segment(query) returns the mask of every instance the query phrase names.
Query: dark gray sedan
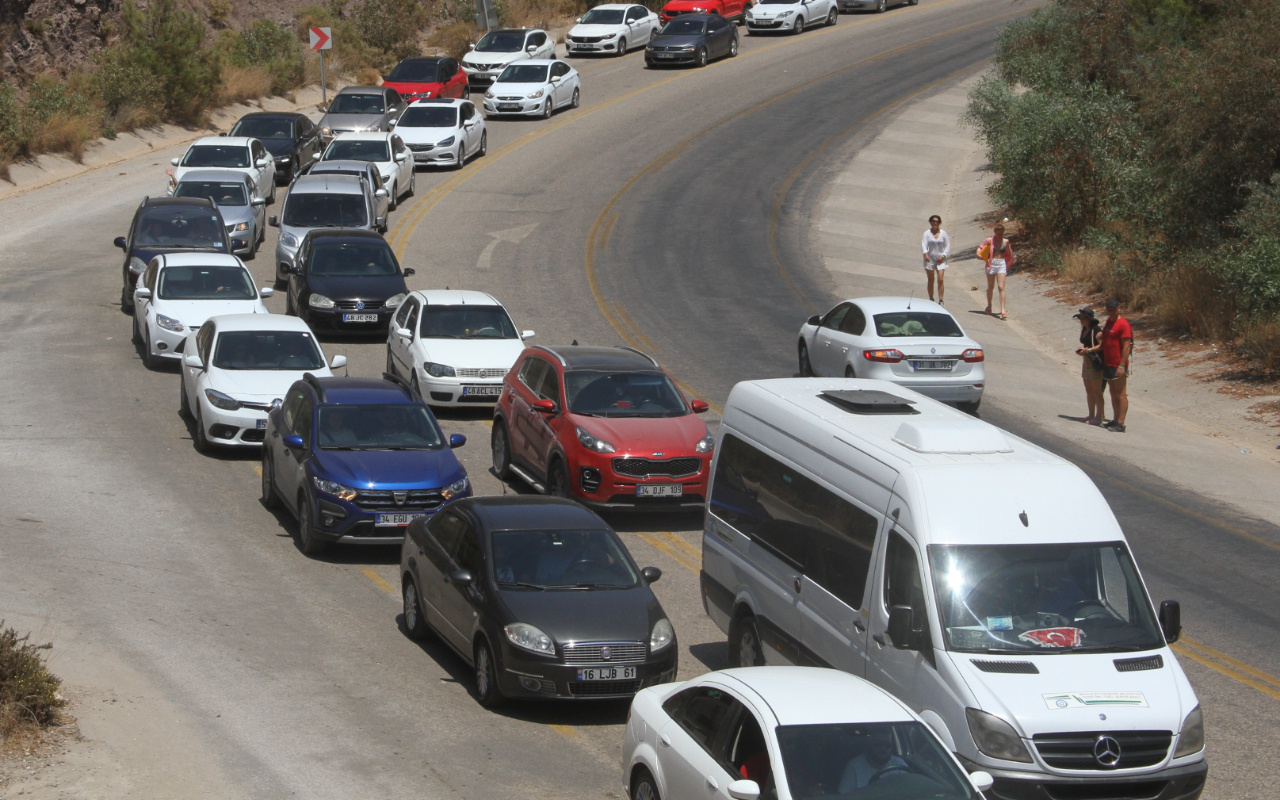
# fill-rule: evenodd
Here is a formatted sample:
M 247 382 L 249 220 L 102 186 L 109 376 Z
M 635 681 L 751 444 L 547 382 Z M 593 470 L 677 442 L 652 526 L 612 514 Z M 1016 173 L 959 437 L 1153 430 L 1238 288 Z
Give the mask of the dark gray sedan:
M 683 15 L 669 21 L 648 44 L 645 51 L 645 60 L 648 67 L 676 64 L 694 64 L 700 67 L 705 66 L 711 59 L 736 56 L 739 48 L 737 26 L 717 14 L 700 14 L 696 15 Z
M 477 697 L 482 705 L 493 707 L 509 697 L 587 699 L 630 697 L 642 688 L 675 680 L 679 653 L 674 630 L 649 586 L 662 575 L 654 566 L 638 569 L 620 538 L 599 516 L 572 501 L 551 497 L 511 495 L 468 498 L 451 503 L 430 519 L 411 522 L 403 543 L 401 561 L 404 629 L 417 640 L 432 632 L 475 669 Z

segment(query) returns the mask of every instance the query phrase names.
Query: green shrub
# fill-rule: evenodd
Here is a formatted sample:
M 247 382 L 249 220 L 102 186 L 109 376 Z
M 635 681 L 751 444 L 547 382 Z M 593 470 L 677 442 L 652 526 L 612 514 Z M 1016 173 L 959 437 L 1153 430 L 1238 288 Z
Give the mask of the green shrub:
M 6 737 L 25 724 L 45 726 L 57 721 L 57 712 L 64 704 L 58 693 L 61 685 L 59 679 L 50 673 L 45 666 L 43 652 L 51 648 L 51 644 L 31 645 L 28 635 L 19 636 L 13 628 L 4 628 L 0 620 L 0 672 L 0 735 Z
M 418 0 L 364 0 L 353 12 L 354 27 L 367 47 L 373 63 L 367 64 L 385 72 L 398 61 L 408 56 L 419 54 L 417 39 L 418 32 L 426 21 L 426 11 L 423 3 Z
M 272 78 L 271 92 L 277 94 L 283 93 L 300 85 L 305 78 L 305 63 L 302 43 L 294 33 L 270 20 L 260 19 L 244 32 L 223 31 L 219 43 L 231 64 L 243 67 L 257 67 L 266 70 Z
M 218 96 L 220 77 L 220 64 L 216 53 L 205 45 L 207 31 L 204 23 L 192 13 L 179 9 L 174 0 L 153 0 L 144 11 L 132 0 L 126 0 L 121 19 L 123 58 L 130 64 L 155 76 L 161 89 L 166 117 L 174 121 L 188 123 L 197 121 Z
M 20 116 L 20 104 L 13 86 L 8 83 L 2 83 L 0 87 L 0 164 L 4 164 L 12 160 L 20 149 L 21 134 L 19 126 Z
M 128 114 L 133 116 L 131 121 L 141 124 L 157 119 L 164 106 L 163 87 L 158 76 L 128 58 L 128 54 L 122 50 L 108 49 L 102 52 L 98 59 L 97 68 L 93 75 L 98 99 L 103 105 L 107 115 L 112 117 Z

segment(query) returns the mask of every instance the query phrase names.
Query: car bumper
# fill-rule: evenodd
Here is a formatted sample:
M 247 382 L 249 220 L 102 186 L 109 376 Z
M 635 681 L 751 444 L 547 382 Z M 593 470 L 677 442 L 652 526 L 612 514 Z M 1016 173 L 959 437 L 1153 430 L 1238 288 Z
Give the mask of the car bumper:
M 420 393 L 431 406 L 494 406 L 500 397 L 503 379 L 489 380 L 457 378 L 438 378 L 420 375 L 418 380 Z
M 874 362 L 865 362 L 858 367 L 858 377 L 885 380 L 920 393 L 935 400 L 954 403 L 971 403 L 981 400 L 985 385 L 985 371 L 981 362 L 970 364 L 959 363 L 958 367 L 968 369 L 960 374 L 950 374 L 945 371 L 930 371 L 912 372 L 904 362 L 893 364 Z
M 428 151 L 412 151 L 414 166 L 455 165 L 459 162 L 460 144 L 444 148 L 434 148 Z
M 581 665 L 566 665 L 535 656 L 504 642 L 502 648 L 499 682 L 503 694 L 508 697 L 583 700 L 621 698 L 630 698 L 641 689 L 675 680 L 678 664 L 678 642 L 674 641 L 660 652 L 639 663 Z M 602 681 L 578 681 L 579 668 L 636 668 L 635 679 Z
M 1205 761 L 1143 774 L 1109 777 L 1093 776 L 1069 777 L 1039 773 L 999 770 L 959 757 L 967 772 L 983 770 L 991 774 L 995 780 L 993 787 L 984 794 L 993 800 L 1056 800 L 1060 797 L 1104 797 L 1110 800 L 1198 800 L 1203 790 L 1208 768 Z
M 664 511 L 702 508 L 705 502 L 711 454 L 684 454 L 654 461 L 658 463 L 685 458 L 698 458 L 700 465 L 696 474 L 675 476 L 632 476 L 615 470 L 614 459 L 628 458 L 626 453 L 601 454 L 584 452 L 572 470 L 570 481 L 574 499 L 594 508 Z M 666 487 L 679 486 L 679 495 L 673 495 Z
M 244 241 L 245 245 L 239 248 L 232 248 L 233 254 L 247 254 L 252 252 L 253 246 L 257 239 L 257 232 L 252 227 L 243 231 L 232 232 L 228 231 L 228 238 L 233 238 L 240 241 Z
M 313 330 L 325 330 L 331 332 L 358 334 L 386 334 L 391 319 L 397 309 L 391 308 L 381 308 L 374 310 L 362 310 L 326 309 L 307 307 L 304 313 L 305 320 Z M 376 315 L 378 320 L 370 322 L 356 322 L 348 321 L 344 318 L 353 314 L 364 315 Z
M 150 346 L 152 355 L 163 359 L 177 360 L 182 357 L 182 350 L 187 338 L 194 329 L 186 327 L 179 333 L 162 328 L 157 325 L 152 325 L 149 334 Z
M 214 407 L 202 395 L 199 399 L 200 407 L 200 420 L 204 425 L 206 435 L 210 442 L 224 447 L 261 447 L 264 437 L 268 411 L 249 408 L 230 411 Z
M 486 115 L 508 116 L 529 115 L 538 115 L 542 113 L 548 100 L 546 96 L 534 99 L 522 99 L 515 101 L 501 101 L 491 100 L 486 98 L 483 105 Z
M 495 82 L 497 75 L 500 70 L 491 72 L 471 71 L 465 64 L 463 68 L 468 70 L 468 86 L 473 89 L 491 86 Z
M 276 183 L 279 185 L 286 185 L 291 182 L 295 171 L 294 160 L 291 158 L 287 160 L 276 159 L 275 163 L 276 169 Z
M 754 31 L 787 30 L 794 28 L 797 17 L 794 15 L 791 17 L 783 19 L 759 20 L 747 19 L 745 24 L 748 29 Z
M 429 518 L 448 505 L 448 500 L 432 508 L 391 506 L 378 510 L 370 510 L 330 495 L 317 493 L 312 500 L 316 505 L 314 534 L 319 540 L 339 544 L 384 545 L 401 545 L 410 520 L 392 525 L 379 525 L 379 517 L 386 514 L 409 515 L 420 515 L 424 518 Z M 452 499 L 472 496 L 469 487 L 465 492 Z M 434 491 L 434 486 L 421 488 Z
M 838 0 L 838 10 L 843 11 L 870 10 L 878 8 L 878 0 Z
M 696 51 L 645 51 L 645 60 L 647 65 L 660 65 L 683 64 L 694 63 L 696 58 Z
M 618 41 L 611 41 L 590 43 L 570 42 L 566 42 L 566 47 L 569 52 L 578 53 L 597 53 L 601 52 L 616 53 L 618 49 Z

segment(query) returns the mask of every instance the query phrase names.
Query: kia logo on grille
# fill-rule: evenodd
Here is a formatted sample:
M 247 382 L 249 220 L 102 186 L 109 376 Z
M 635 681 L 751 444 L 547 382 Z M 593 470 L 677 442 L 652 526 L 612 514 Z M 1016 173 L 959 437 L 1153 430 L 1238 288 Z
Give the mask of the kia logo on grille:
M 393 497 L 395 502 L 397 506 L 402 506 L 405 504 L 407 497 L 407 492 L 393 492 Z
M 1094 747 L 1094 757 L 1098 764 L 1105 767 L 1115 767 L 1121 756 L 1121 746 L 1115 738 L 1106 735 L 1097 737 Z
M 653 454 L 652 452 L 652 457 L 659 458 L 664 457 L 666 453 L 662 452 L 654 452 Z
M 355 304 L 356 310 L 361 310 L 365 308 L 363 301 L 357 300 Z
M 606 661 L 611 660 L 612 654 L 611 647 L 607 646 L 603 646 L 601 650 L 601 658 Z

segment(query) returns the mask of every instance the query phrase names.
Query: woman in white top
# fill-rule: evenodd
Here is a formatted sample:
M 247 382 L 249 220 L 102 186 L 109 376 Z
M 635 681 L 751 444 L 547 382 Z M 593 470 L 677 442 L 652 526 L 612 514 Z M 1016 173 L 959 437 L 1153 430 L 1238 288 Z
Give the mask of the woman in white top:
M 951 245 L 949 235 L 940 228 L 942 220 L 940 216 L 934 215 L 929 218 L 929 230 L 924 232 L 922 241 L 923 265 L 926 272 L 929 299 L 934 300 L 935 275 L 937 287 L 937 302 L 944 305 L 944 278 Z

